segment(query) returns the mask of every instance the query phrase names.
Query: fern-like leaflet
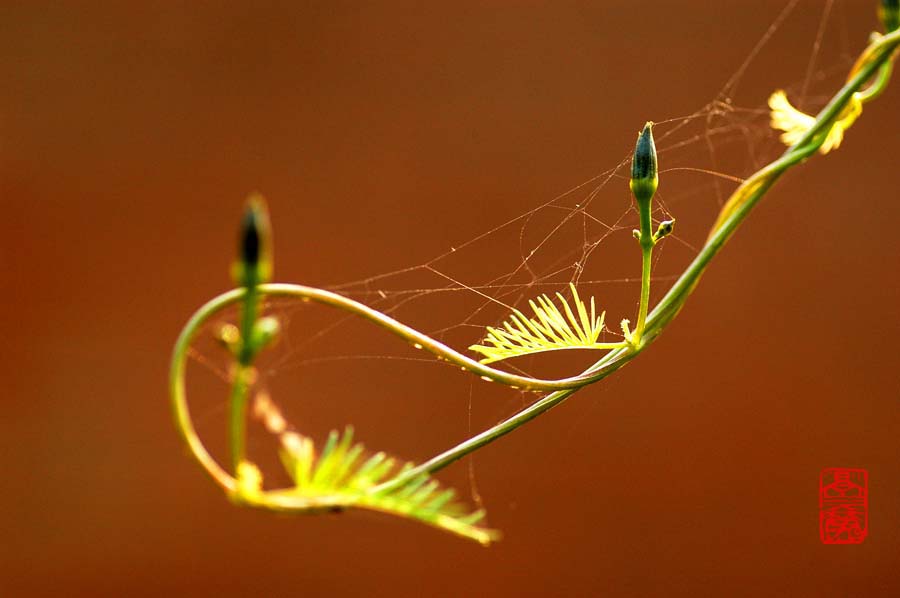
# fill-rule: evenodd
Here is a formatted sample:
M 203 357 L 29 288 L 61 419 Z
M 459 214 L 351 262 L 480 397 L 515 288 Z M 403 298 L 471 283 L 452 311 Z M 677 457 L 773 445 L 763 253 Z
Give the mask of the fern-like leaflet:
M 613 349 L 621 347 L 625 344 L 598 342 L 604 326 L 605 312 L 596 315 L 595 298 L 591 297 L 589 310 L 578 294 L 574 284 L 570 283 L 573 308 L 561 293 L 556 293 L 562 310 L 546 295 L 542 295 L 528 302 L 535 315 L 530 319 L 517 308 L 501 327 L 487 327 L 487 335 L 481 344 L 473 345 L 468 348 L 483 355 L 480 362 L 486 364 L 514 357 L 549 351 L 569 349 Z
M 413 467 L 412 463 L 402 464 L 380 451 L 364 460 L 365 446 L 353 441 L 353 428 L 348 426 L 342 434 L 335 430 L 331 432 L 319 455 L 311 439 L 287 428 L 281 415 L 266 396 L 261 401 L 257 400 L 257 414 L 263 416 L 267 428 L 279 434 L 281 445 L 280 455 L 284 467 L 294 483 L 293 487 L 267 491 L 262 490 L 262 475 L 256 466 L 246 461 L 239 466 L 237 488 L 232 497 L 235 502 L 264 505 L 285 511 L 310 513 L 357 508 L 368 509 L 415 520 L 487 545 L 498 538 L 498 532 L 476 525 L 486 516 L 483 510 L 468 511 L 465 506 L 454 500 L 456 494 L 453 489 L 441 489 L 438 482 L 426 474 L 417 476 L 397 487 L 389 482 Z M 272 421 L 281 423 L 273 428 Z

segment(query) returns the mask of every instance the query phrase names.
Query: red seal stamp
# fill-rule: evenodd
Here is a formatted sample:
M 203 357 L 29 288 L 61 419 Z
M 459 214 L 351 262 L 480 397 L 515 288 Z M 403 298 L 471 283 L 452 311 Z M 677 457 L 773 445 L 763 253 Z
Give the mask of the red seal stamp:
M 821 471 L 819 489 L 819 505 L 820 539 L 825 544 L 861 544 L 868 533 L 868 472 L 863 469 L 837 468 L 826 468 Z

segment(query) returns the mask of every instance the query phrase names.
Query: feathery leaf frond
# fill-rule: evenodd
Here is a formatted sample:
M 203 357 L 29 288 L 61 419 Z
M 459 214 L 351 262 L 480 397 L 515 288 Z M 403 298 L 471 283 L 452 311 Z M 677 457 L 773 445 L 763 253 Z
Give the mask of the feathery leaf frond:
M 785 145 L 791 146 L 799 141 L 816 122 L 816 117 L 804 113 L 792 106 L 783 90 L 778 90 L 770 96 L 768 103 L 771 110 L 771 127 L 784 131 L 779 137 Z M 858 92 L 852 95 L 848 103 L 838 116 L 820 147 L 819 152 L 824 155 L 839 147 L 843 139 L 845 131 L 853 124 L 862 112 L 863 104 L 862 94 Z
M 412 463 L 401 463 L 380 451 L 364 459 L 365 448 L 361 443 L 353 443 L 353 428 L 348 426 L 342 434 L 333 429 L 319 453 L 311 439 L 285 427 L 276 432 L 280 438 L 282 463 L 293 482 L 293 487 L 267 491 L 262 489 L 262 475 L 252 463 L 244 462 L 239 469 L 236 490 L 232 498 L 238 502 L 290 512 L 307 513 L 359 508 L 377 511 L 415 520 L 486 545 L 499 538 L 497 531 L 476 525 L 486 516 L 482 509 L 471 511 L 454 499 L 456 492 L 451 489 L 444 489 L 427 474 L 415 477 L 399 486 L 382 485 L 413 467 Z M 278 408 L 263 394 L 257 401 L 256 412 L 266 423 L 280 419 Z
M 598 341 L 604 326 L 605 311 L 597 315 L 594 298 L 591 298 L 589 310 L 578 294 L 574 284 L 570 283 L 573 307 L 560 293 L 556 294 L 562 309 L 554 304 L 546 294 L 528 302 L 536 316 L 529 318 L 516 308 L 502 327 L 487 327 L 487 334 L 482 344 L 473 345 L 468 348 L 483 355 L 480 362 L 486 364 L 514 357 L 542 352 L 566 349 L 609 349 L 621 347 L 623 343 L 602 343 Z

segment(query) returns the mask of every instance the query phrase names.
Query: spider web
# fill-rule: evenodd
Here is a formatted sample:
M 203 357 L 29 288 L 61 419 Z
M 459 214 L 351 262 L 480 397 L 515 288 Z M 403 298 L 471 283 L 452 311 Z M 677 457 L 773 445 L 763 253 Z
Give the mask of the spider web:
M 600 305 L 618 307 L 609 311 L 607 340 L 622 339 L 617 323 L 624 318 L 634 319 L 640 278 L 639 255 L 630 233 L 637 227 L 637 212 L 627 188 L 632 145 L 627 144 L 618 163 L 563 192 L 503 221 L 431 258 L 409 266 L 359 279 L 328 285 L 324 288 L 353 298 L 417 327 L 451 346 L 463 348 L 482 339 L 485 326 L 499 324 L 515 307 L 528 312 L 527 301 L 539 294 L 565 290 L 569 282 L 586 291 L 582 295 L 604 297 Z M 659 298 L 698 251 L 718 210 L 738 183 L 784 150 L 768 123 L 769 111 L 765 105 L 741 106 L 734 101 L 748 69 L 795 12 L 801 0 L 789 0 L 714 98 L 691 114 L 656 120 L 654 130 L 660 163 L 661 187 L 654 200 L 653 225 L 665 219 L 677 219 L 676 232 L 654 251 L 654 297 Z M 827 67 L 821 67 L 823 39 L 836 18 L 835 0 L 825 0 L 817 15 L 804 14 L 805 21 L 818 20 L 803 80 L 786 87 L 800 108 L 816 109 L 828 98 L 825 94 L 852 63 L 846 31 L 832 32 L 841 49 Z M 339 331 L 349 318 L 340 316 L 317 330 L 305 329 L 269 368 L 269 374 L 331 360 L 362 359 L 400 359 L 431 362 L 433 358 L 390 355 L 360 355 L 306 356 L 307 348 Z M 533 376 L 532 359 L 505 363 L 506 367 Z M 619 306 L 609 291 L 612 286 L 628 290 L 627 301 Z M 296 313 L 296 306 L 277 304 L 276 312 L 289 321 Z M 419 313 L 427 313 L 428 322 L 409 322 Z M 480 261 L 489 262 L 477 273 L 471 264 Z M 436 308 L 418 309 L 426 302 L 435 302 Z M 447 295 L 456 306 L 447 307 Z
M 621 340 L 620 320 L 636 318 L 640 279 L 640 253 L 631 234 L 639 219 L 627 186 L 633 140 L 621 147 L 621 158 L 597 174 L 548 199 L 533 198 L 532 206 L 429 258 L 395 270 L 324 287 L 375 308 L 461 351 L 483 339 L 485 327 L 498 325 L 516 308 L 528 313 L 527 302 L 538 295 L 565 291 L 570 282 L 576 285 L 583 298 L 597 297 L 598 309 L 607 310 L 607 327 L 601 340 Z M 651 308 L 701 248 L 719 208 L 742 180 L 784 150 L 769 126 L 765 97 L 755 93 L 747 105 L 740 104 L 740 87 L 756 59 L 794 19 L 815 23 L 804 77 L 785 89 L 801 109 L 815 111 L 852 62 L 846 31 L 841 30 L 843 3 L 826 0 L 815 14 L 796 15 L 800 0 L 791 0 L 783 7 L 715 97 L 693 113 L 656 120 L 654 129 L 660 164 L 660 188 L 654 200 L 653 226 L 666 219 L 677 219 L 675 233 L 654 249 Z M 418 369 L 439 367 L 442 384 L 462 384 L 455 412 L 465 409 L 462 431 L 476 431 L 532 402 L 536 395 L 486 385 L 469 374 L 447 372 L 446 364 L 412 349 L 383 331 L 350 315 L 299 302 L 267 300 L 266 311 L 278 316 L 284 327 L 280 343 L 260 365 L 260 387 L 279 387 L 279 380 L 291 380 L 271 394 L 299 427 L 326 430 L 357 419 L 354 411 L 361 403 L 348 402 L 336 416 L 334 406 L 346 398 L 333 381 L 338 368 L 368 364 L 357 376 L 379 380 L 377 371 L 387 368 L 389 376 L 402 376 L 390 392 L 416 377 Z M 499 364 L 503 369 L 534 376 L 574 375 L 600 355 L 586 351 L 577 356 L 542 355 L 519 358 Z M 191 355 L 204 371 L 227 382 L 227 362 L 219 350 L 198 342 Z M 218 428 L 225 409 L 220 402 L 201 407 L 198 428 Z M 482 421 L 473 422 L 473 405 L 482 405 L 481 396 L 507 397 L 487 408 Z M 391 438 L 370 443 L 403 454 L 422 453 L 421 445 L 411 453 Z M 353 350 L 371 336 L 374 352 Z M 771 91 L 790 80 L 785 73 L 782 79 L 770 80 Z M 448 439 L 439 439 L 428 451 L 448 445 Z M 317 396 L 318 406 L 297 397 Z M 372 438 L 373 423 L 366 423 L 366 438 Z M 479 500 L 470 471 L 473 499 Z

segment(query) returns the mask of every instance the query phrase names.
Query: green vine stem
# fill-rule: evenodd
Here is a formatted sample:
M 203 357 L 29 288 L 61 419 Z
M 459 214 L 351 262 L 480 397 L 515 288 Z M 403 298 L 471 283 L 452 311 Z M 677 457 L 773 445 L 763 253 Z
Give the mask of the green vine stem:
M 185 374 L 188 351 L 199 330 L 223 309 L 240 301 L 244 302 L 240 347 L 236 353 L 238 365 L 232 392 L 231 426 L 232 434 L 232 458 L 236 470 L 243 457 L 243 424 L 248 382 L 254 357 L 264 343 L 255 341 L 262 320 L 256 320 L 257 302 L 262 297 L 290 297 L 312 301 L 346 311 L 375 323 L 415 346 L 485 379 L 520 389 L 552 392 L 513 416 L 419 465 L 408 469 L 376 487 L 375 491 L 400 487 L 423 475 L 432 473 L 507 434 L 559 404 L 579 389 L 604 378 L 625 365 L 650 345 L 679 312 L 713 258 L 727 242 L 763 196 L 786 171 L 814 154 L 826 140 L 829 132 L 853 98 L 863 102 L 873 100 L 884 88 L 891 74 L 890 58 L 900 44 L 900 31 L 896 30 L 874 38 L 853 67 L 846 83 L 819 113 L 806 133 L 781 156 L 751 176 L 738 187 L 723 207 L 702 249 L 651 312 L 646 313 L 650 284 L 642 285 L 638 322 L 630 342 L 610 351 L 578 376 L 549 380 L 516 375 L 482 364 L 370 307 L 329 291 L 293 284 L 257 284 L 267 279 L 264 275 L 250 282 L 242 280 L 243 287 L 226 292 L 206 303 L 191 317 L 180 334 L 172 355 L 169 384 L 170 397 L 177 427 L 194 457 L 217 484 L 230 493 L 236 490 L 237 480 L 222 468 L 207 451 L 193 427 L 186 399 Z M 649 282 L 649 252 L 642 241 L 642 280 Z M 641 239 L 650 224 L 649 209 L 641 211 Z M 284 511 L 286 505 L 262 501 L 254 506 Z M 667 234 L 662 224 L 654 237 Z M 874 77 L 874 81 L 867 89 L 863 87 Z

